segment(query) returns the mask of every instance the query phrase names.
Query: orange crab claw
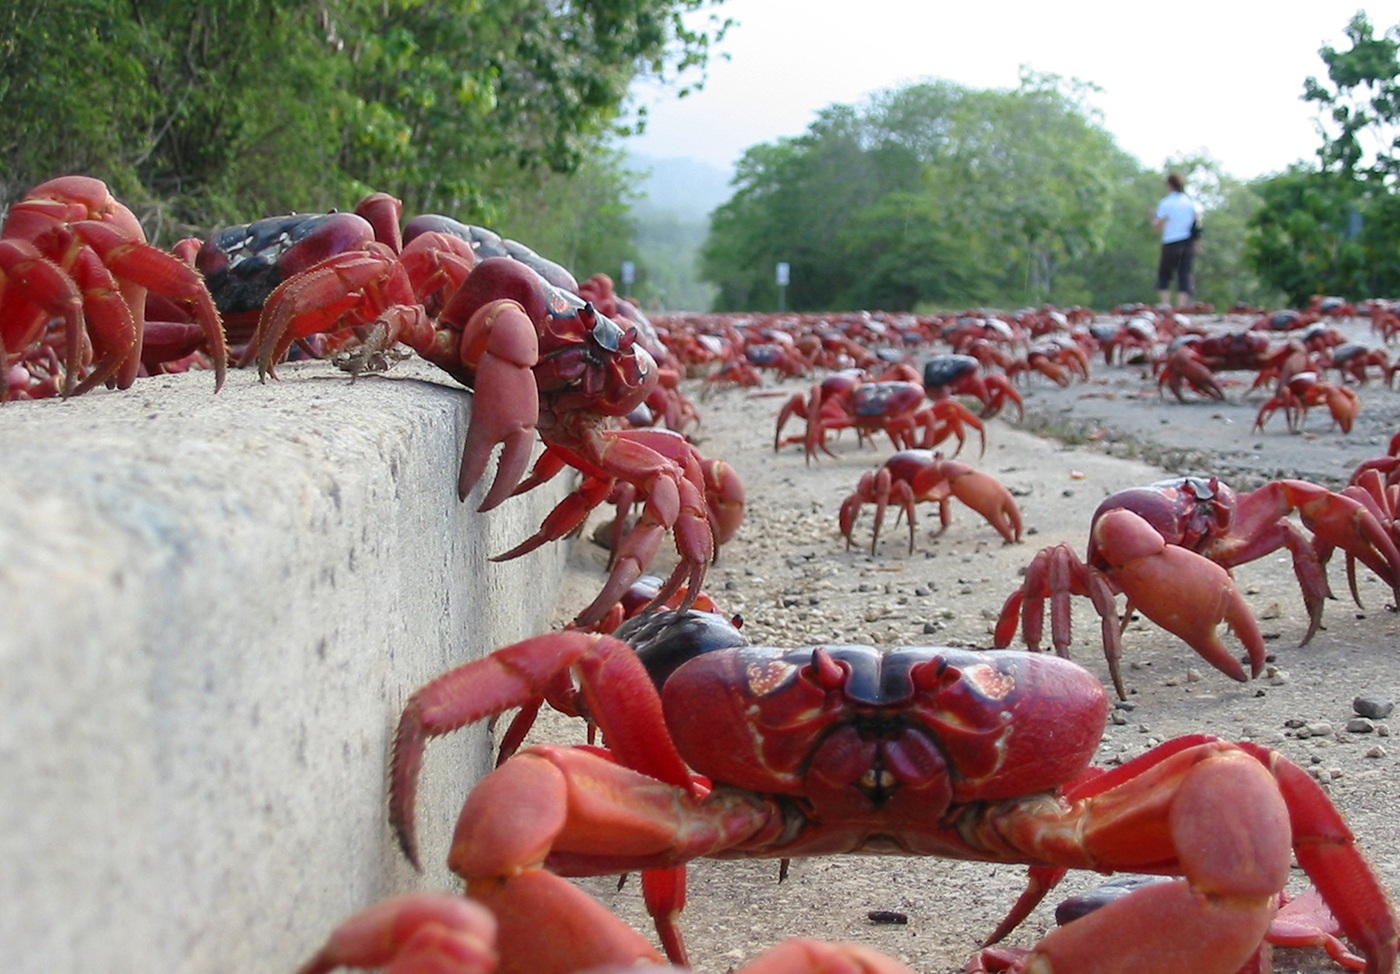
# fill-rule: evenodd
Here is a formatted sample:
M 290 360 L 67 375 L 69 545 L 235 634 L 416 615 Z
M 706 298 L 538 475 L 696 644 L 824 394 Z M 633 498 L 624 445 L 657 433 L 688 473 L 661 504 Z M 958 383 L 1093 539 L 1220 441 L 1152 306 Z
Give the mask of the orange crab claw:
M 1009 544 L 1019 542 L 1023 528 L 1021 513 L 1009 490 L 999 480 L 966 464 L 936 456 L 935 461 L 913 476 L 912 487 L 916 498 L 939 502 L 941 523 L 946 529 L 951 519 L 947 498 L 955 497 L 982 516 Z
M 1238 681 L 1246 681 L 1250 677 L 1220 639 L 1217 630 L 1222 621 L 1231 628 L 1247 650 L 1254 677 L 1263 672 L 1266 652 L 1257 622 L 1227 570 L 1204 557 L 1179 546 L 1166 544 L 1146 520 L 1125 508 L 1106 511 L 1093 526 L 1094 538 L 1104 556 L 1115 568 L 1114 578 L 1133 606 L 1158 625 L 1181 638 L 1216 668 Z
M 356 914 L 336 929 L 321 949 L 298 969 L 296 974 L 327 974 L 340 968 L 384 968 L 392 974 L 489 974 L 497 970 L 496 921 L 488 909 L 463 897 L 444 893 L 416 892 L 386 900 Z
M 530 870 L 509 879 L 486 879 L 468 884 L 469 896 L 490 908 L 497 918 L 498 944 L 501 956 L 498 974 L 567 974 L 609 965 L 629 968 L 643 962 L 659 963 L 663 958 L 644 938 L 589 895 L 559 877 L 540 870 Z
M 471 316 L 461 338 L 462 360 L 475 370 L 472 420 L 468 432 L 458 480 L 458 496 L 465 499 L 484 472 L 492 451 L 497 444 L 503 445 L 495 479 L 478 509 L 487 512 L 509 497 L 529 467 L 539 406 L 539 396 L 533 369 L 539 358 L 539 341 L 535 326 L 523 306 L 511 299 L 498 299 L 483 306 Z

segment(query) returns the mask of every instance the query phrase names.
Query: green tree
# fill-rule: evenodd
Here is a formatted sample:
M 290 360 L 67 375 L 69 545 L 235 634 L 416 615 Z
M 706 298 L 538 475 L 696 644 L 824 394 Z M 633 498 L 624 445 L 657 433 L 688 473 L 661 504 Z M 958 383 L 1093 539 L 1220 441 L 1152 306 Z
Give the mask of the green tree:
M 1260 277 L 1295 306 L 1305 304 L 1313 294 L 1373 295 L 1368 279 L 1366 241 L 1362 234 L 1364 199 L 1359 183 L 1336 174 L 1321 173 L 1297 164 L 1284 173 L 1262 182 L 1257 189 L 1262 203 L 1251 224 L 1249 259 Z
M 1303 100 L 1317 103 L 1329 124 L 1323 124 L 1323 143 L 1318 153 L 1323 171 L 1338 172 L 1345 178 L 1374 178 L 1386 183 L 1400 173 L 1400 65 L 1400 26 L 1391 28 L 1378 38 L 1365 12 L 1358 12 L 1344 30 L 1352 46 L 1344 51 L 1327 44 L 1318 52 L 1327 68 L 1327 82 L 1312 76 L 1305 80 Z
M 791 263 L 790 306 L 800 309 L 837 309 L 879 306 L 891 311 L 961 302 L 1079 300 L 1088 294 L 1073 274 L 1059 281 L 1060 272 L 1101 249 L 1113 218 L 1112 202 L 1117 179 L 1129 163 L 1086 106 L 1084 86 L 1029 73 L 1016 91 L 972 91 L 948 82 L 924 83 L 874 96 L 861 106 L 835 105 L 823 110 L 804 136 L 750 149 L 739 164 L 735 195 L 716 212 L 701 263 L 706 279 L 718 285 L 720 308 L 772 308 L 777 298 L 771 272 L 778 260 Z
M 1262 202 L 1250 224 L 1248 251 L 1250 264 L 1267 287 L 1300 305 L 1316 294 L 1337 294 L 1357 299 L 1400 292 L 1400 257 L 1395 244 L 1400 228 L 1400 203 L 1395 196 L 1400 164 L 1400 27 L 1393 27 L 1378 37 L 1364 12 L 1356 14 L 1346 27 L 1350 48 L 1323 47 L 1319 53 L 1327 69 L 1327 79 L 1307 78 L 1303 98 L 1320 106 L 1322 138 L 1316 166 L 1299 164 L 1255 187 Z
M 68 172 L 104 172 L 127 193 L 136 187 L 132 162 L 148 147 L 148 120 L 157 100 L 145 80 L 140 58 L 141 32 L 117 0 L 59 0 L 50 4 L 6 4 L 0 7 L 0 211 L 36 183 Z
M 159 0 L 54 0 L 40 5 L 9 5 L 0 15 L 0 205 L 10 203 L 35 183 L 65 172 L 83 171 L 107 180 L 147 223 L 179 233 L 279 212 L 345 207 L 370 188 L 395 193 L 411 211 L 437 209 L 474 222 L 494 223 L 511 209 L 525 185 L 531 193 L 554 173 L 576 172 L 616 132 L 639 121 L 624 114 L 630 81 L 645 72 L 677 86 L 703 67 L 728 24 L 714 17 L 699 31 L 684 18 L 712 0 L 586 0 L 564 5 L 545 0 L 346 0 L 332 4 L 290 0 L 212 0 L 196 4 Z
M 1100 249 L 1112 217 L 1110 205 L 1114 158 L 1122 154 L 1086 102 L 1092 87 L 1053 76 L 1025 73 L 1017 90 L 973 92 L 961 102 L 951 120 L 948 149 L 930 168 L 930 188 L 952 220 L 964 226 L 967 238 L 986 237 L 1003 254 L 1001 294 L 1016 301 L 1075 301 L 1088 297 L 1056 288 L 1055 274 L 1068 261 Z

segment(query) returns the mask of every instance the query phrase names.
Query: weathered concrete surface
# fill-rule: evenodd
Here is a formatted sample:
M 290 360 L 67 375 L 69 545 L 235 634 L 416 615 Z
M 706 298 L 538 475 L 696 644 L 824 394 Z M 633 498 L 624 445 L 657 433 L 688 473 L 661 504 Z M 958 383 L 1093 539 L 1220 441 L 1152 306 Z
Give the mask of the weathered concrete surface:
M 282 367 L 282 381 L 264 385 L 238 371 L 216 397 L 209 373 L 145 379 L 126 392 L 0 407 L 0 699 L 0 949 L 8 972 L 284 972 L 293 970 L 347 912 L 410 886 L 457 888 L 442 864 L 462 796 L 488 760 L 484 735 L 458 735 L 431 744 L 420 805 L 425 878 L 407 868 L 385 824 L 384 779 L 389 738 L 407 694 L 453 664 L 548 627 L 564 553 L 558 544 L 504 565 L 487 560 L 530 534 L 564 488 L 536 490 L 482 516 L 454 493 L 471 396 L 414 362 L 353 384 L 321 363 Z

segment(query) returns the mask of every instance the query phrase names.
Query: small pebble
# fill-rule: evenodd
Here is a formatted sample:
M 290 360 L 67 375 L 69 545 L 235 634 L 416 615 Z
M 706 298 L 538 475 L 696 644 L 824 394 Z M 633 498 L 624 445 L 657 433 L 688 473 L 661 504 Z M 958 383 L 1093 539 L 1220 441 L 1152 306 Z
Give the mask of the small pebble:
M 905 925 L 909 922 L 907 914 L 895 911 L 878 910 L 868 912 L 867 917 L 872 923 L 883 924 Z
M 1379 720 L 1387 717 L 1394 711 L 1394 701 L 1390 698 L 1370 693 L 1358 695 L 1353 702 L 1353 709 L 1359 716 Z
M 1366 734 L 1374 732 L 1375 726 L 1370 719 L 1363 717 L 1355 717 L 1348 720 L 1345 726 L 1345 730 L 1350 733 L 1359 734 Z

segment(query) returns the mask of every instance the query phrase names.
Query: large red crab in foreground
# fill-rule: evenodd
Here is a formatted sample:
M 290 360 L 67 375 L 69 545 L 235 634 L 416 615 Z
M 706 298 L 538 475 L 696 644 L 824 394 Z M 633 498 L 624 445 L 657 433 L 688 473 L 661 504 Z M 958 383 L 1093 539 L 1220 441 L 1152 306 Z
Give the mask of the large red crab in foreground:
M 196 341 L 204 341 L 216 372 L 216 389 L 223 385 L 227 356 L 220 317 L 201 276 L 175 257 L 147 243 L 144 231 L 130 210 L 113 197 L 105 183 L 92 177 L 72 175 L 52 179 L 35 187 L 11 208 L 0 233 L 0 368 L 0 396 L 76 395 L 103 383 L 127 389 L 140 372 L 147 335 L 147 294 L 188 308 Z M 13 366 L 26 374 L 9 375 Z
M 964 463 L 948 459 L 933 450 L 915 450 L 897 451 L 878 468 L 862 475 L 855 490 L 843 501 L 839 514 L 840 530 L 850 547 L 853 528 L 865 504 L 876 504 L 870 554 L 875 552 L 887 507 L 893 502 L 907 521 L 909 532 L 909 552 L 913 552 L 916 532 L 915 505 L 922 502 L 938 503 L 941 531 L 951 523 L 951 500 L 955 497 L 978 513 L 1009 543 L 1019 542 L 1023 526 L 1021 513 L 1009 490 L 997 479 Z
M 1400 552 L 1384 526 L 1364 502 L 1301 480 L 1275 481 L 1241 495 L 1215 478 L 1184 477 L 1118 492 L 1105 499 L 1091 518 L 1089 547 L 1083 561 L 1067 543 L 1041 549 L 1027 567 L 1023 584 L 1006 600 L 994 633 L 995 646 L 1009 646 L 1019 624 L 1028 648 L 1040 649 L 1045 601 L 1051 602 L 1051 640 L 1058 654 L 1066 656 L 1071 640 L 1069 596 L 1090 596 L 1101 618 L 1104 647 L 1115 689 L 1127 699 L 1118 666 L 1122 627 L 1114 596 L 1127 595 L 1124 621 L 1136 610 L 1185 641 L 1217 669 L 1242 682 L 1250 677 L 1216 633 L 1222 621 L 1231 628 L 1247 650 L 1255 677 L 1262 671 L 1266 653 L 1259 628 L 1229 570 L 1287 547 L 1311 623 L 1301 643 L 1306 644 L 1321 626 L 1324 599 L 1332 596 L 1324 567 L 1334 547 L 1347 552 L 1352 595 L 1360 602 L 1351 568 L 1358 559 L 1396 591 L 1400 583 Z M 1295 510 L 1312 537 L 1287 518 Z
M 1115 769 L 1091 767 L 1109 705 L 1101 682 L 1068 660 L 1034 653 L 830 645 L 787 650 L 673 629 L 662 613 L 619 638 L 567 630 L 528 639 L 449 672 L 413 694 L 400 720 L 392 755 L 390 814 L 409 858 L 417 862 L 414 795 L 428 739 L 546 696 L 580 694 L 608 748 L 533 746 L 506 761 L 472 790 L 459 818 L 448 863 L 498 919 L 503 970 L 526 972 L 576 968 L 638 960 L 637 944 L 554 934 L 539 919 L 578 909 L 557 928 L 595 931 L 581 893 L 560 878 L 641 871 L 646 901 L 670 960 L 686 962 L 677 919 L 684 902 L 683 867 L 691 858 L 790 857 L 855 853 L 932 856 L 1031 865 L 1034 885 L 1002 927 L 1013 926 L 1066 869 L 1147 872 L 1180 878 L 1130 895 L 1045 939 L 1035 949 L 1044 970 L 1234 973 L 1264 940 L 1295 855 L 1372 974 L 1394 971 L 1398 923 L 1388 898 L 1336 808 L 1309 774 L 1269 748 L 1197 736 L 1172 740 Z M 665 674 L 646 669 L 656 657 Z
M 496 476 L 479 509 L 489 511 L 516 491 L 531 488 L 569 466 L 583 473 L 583 483 L 548 516 L 537 534 L 501 557 L 513 557 L 577 529 L 590 511 L 627 485 L 642 514 L 615 550 L 611 572 L 598 597 L 577 616 L 580 624 L 596 623 L 648 566 L 666 532 L 673 532 L 680 560 L 658 596 L 658 605 L 683 587 L 698 593 L 718 543 L 733 535 L 743 515 L 743 498 L 736 474 L 722 461 L 706 460 L 683 436 L 663 429 L 618 429 L 611 425 L 647 400 L 657 387 L 658 368 L 633 325 L 613 321 L 576 295 L 551 283 L 527 261 L 504 255 L 478 260 L 469 245 L 451 233 L 451 222 L 441 217 L 398 252 L 393 243 L 370 241 L 316 263 L 279 284 L 265 300 L 254 341 L 260 373 L 270 376 L 293 342 L 321 333 L 354 333 L 353 363 L 363 363 L 401 341 L 476 393 L 458 481 L 459 496 L 466 497 L 482 477 L 496 445 L 502 445 Z M 532 476 L 525 480 L 537 432 L 547 447 Z M 397 201 L 381 195 L 395 214 L 389 233 L 397 237 Z

